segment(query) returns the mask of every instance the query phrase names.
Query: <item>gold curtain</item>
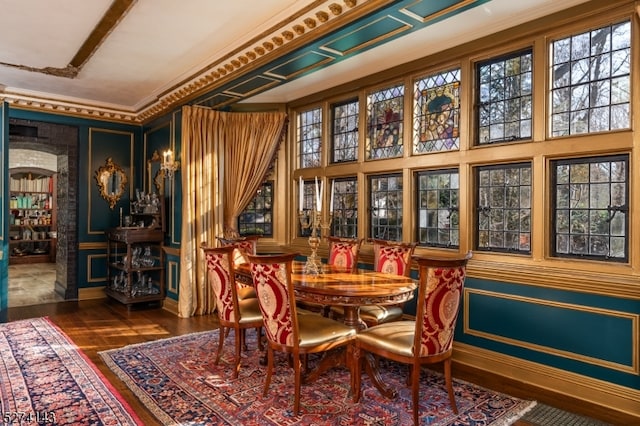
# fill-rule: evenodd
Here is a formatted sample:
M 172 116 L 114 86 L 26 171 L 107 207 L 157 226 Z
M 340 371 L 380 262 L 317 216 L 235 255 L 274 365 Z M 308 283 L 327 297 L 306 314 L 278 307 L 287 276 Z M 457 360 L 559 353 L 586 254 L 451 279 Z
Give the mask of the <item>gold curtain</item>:
M 200 247 L 201 242 L 209 243 L 215 241 L 216 207 L 219 203 L 219 195 L 217 189 L 217 176 L 215 172 L 219 166 L 217 152 L 219 152 L 220 139 L 215 130 L 219 127 L 217 115 L 211 110 L 199 107 L 184 106 L 182 110 L 182 173 L 182 203 L 181 212 L 182 216 L 178 313 L 181 318 L 212 313 L 215 309 L 214 296 L 205 279 L 205 267 Z
M 286 113 L 235 113 L 215 111 L 200 107 L 184 106 L 182 110 L 182 219 L 178 316 L 183 317 L 213 313 L 215 309 L 214 296 L 207 283 L 205 266 L 200 244 L 214 245 L 215 238 L 223 227 L 237 233 L 236 227 L 237 217 L 252 199 L 269 171 L 286 128 Z M 218 184 L 221 178 L 223 185 Z
M 279 145 L 285 134 L 287 119 L 286 112 L 273 112 L 271 113 L 221 113 L 226 129 L 225 135 L 223 176 L 224 188 L 223 192 L 224 224 L 224 233 L 227 238 L 238 237 L 237 220 L 240 214 L 252 200 L 272 167 Z

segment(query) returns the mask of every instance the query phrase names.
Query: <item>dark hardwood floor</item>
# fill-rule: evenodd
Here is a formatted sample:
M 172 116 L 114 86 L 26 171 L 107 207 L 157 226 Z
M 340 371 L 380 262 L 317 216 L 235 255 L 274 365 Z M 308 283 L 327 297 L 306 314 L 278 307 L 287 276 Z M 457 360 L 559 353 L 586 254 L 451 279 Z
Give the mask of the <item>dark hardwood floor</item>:
M 162 309 L 146 309 L 133 307 L 130 311 L 126 306 L 112 300 L 105 299 L 76 302 L 63 302 L 40 305 L 10 308 L 3 319 L 7 321 L 46 316 L 59 326 L 96 365 L 139 415 L 146 425 L 160 425 L 153 415 L 144 407 L 133 393 L 103 363 L 97 352 L 132 344 L 217 328 L 217 319 L 213 316 L 201 316 L 184 319 Z M 556 394 L 511 380 L 454 364 L 453 371 L 454 377 L 518 397 L 535 400 L 539 402 L 616 425 L 640 424 L 638 418 L 579 401 L 566 395 Z M 515 426 L 531 426 L 527 421 L 517 421 Z

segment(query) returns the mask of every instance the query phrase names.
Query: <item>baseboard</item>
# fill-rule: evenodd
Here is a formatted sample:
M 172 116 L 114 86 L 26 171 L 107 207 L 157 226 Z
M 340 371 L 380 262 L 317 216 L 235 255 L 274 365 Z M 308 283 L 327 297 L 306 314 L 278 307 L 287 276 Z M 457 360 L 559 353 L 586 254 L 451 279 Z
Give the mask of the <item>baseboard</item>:
M 175 299 L 165 298 L 163 302 L 163 309 L 168 311 L 176 315 L 177 317 L 178 313 L 178 303 Z
M 551 391 L 571 396 L 577 399 L 617 411 L 636 416 L 640 405 L 640 390 L 629 388 L 544 365 L 528 361 L 469 345 L 455 342 L 453 356 L 454 362 L 482 370 L 492 374 L 515 380 Z
M 78 288 L 78 300 L 85 300 L 102 299 L 107 297 L 103 287 L 91 287 L 87 288 Z

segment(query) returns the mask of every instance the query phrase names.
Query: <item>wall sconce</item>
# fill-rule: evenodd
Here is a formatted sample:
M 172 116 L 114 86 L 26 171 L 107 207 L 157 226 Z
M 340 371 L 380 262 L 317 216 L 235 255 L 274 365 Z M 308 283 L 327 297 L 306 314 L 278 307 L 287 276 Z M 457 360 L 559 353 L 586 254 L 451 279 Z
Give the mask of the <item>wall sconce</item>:
M 180 165 L 179 161 L 175 161 L 171 150 L 167 150 L 163 152 L 163 161 L 161 165 L 161 169 L 167 178 L 172 179 L 175 171 L 177 171 Z

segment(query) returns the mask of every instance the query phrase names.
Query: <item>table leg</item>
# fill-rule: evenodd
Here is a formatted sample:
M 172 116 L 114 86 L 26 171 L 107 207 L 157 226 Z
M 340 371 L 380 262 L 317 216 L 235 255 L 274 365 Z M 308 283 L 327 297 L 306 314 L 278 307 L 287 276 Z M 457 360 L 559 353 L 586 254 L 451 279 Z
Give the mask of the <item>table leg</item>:
M 372 383 L 378 390 L 382 395 L 390 399 L 393 399 L 397 397 L 397 391 L 396 389 L 384 386 L 382 379 L 379 372 L 378 365 L 377 361 L 373 355 L 367 352 L 366 352 L 364 356 L 364 363 L 365 371 L 369 377 Z
M 359 306 L 344 306 L 344 318 L 343 320 L 344 324 L 355 329 L 360 330 L 364 329 L 368 326 L 360 319 L 359 312 Z

